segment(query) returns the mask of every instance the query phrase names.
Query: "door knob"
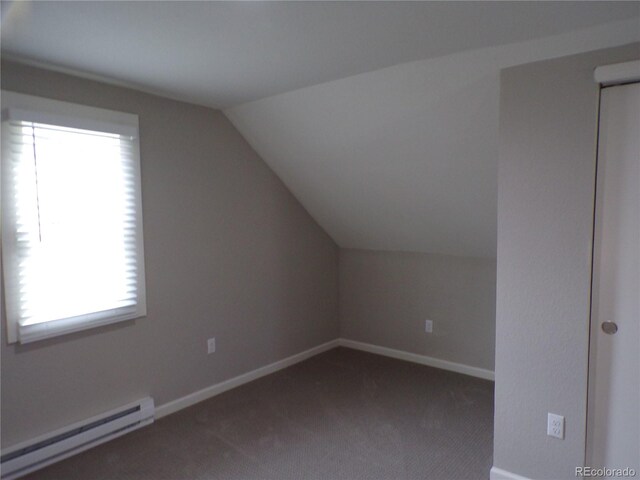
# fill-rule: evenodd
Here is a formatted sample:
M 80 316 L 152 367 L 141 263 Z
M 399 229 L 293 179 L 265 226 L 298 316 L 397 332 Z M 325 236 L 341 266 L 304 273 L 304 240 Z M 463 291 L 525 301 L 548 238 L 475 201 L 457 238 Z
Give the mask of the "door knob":
M 618 325 L 614 322 L 604 322 L 600 325 L 604 333 L 611 335 L 615 334 L 618 330 Z

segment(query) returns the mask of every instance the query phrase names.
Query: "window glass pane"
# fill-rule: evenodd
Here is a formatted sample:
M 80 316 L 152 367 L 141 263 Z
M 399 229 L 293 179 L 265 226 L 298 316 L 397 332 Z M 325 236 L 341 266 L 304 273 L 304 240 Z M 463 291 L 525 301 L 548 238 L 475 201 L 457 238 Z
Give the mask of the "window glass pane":
M 34 141 L 33 163 L 35 171 L 37 209 L 31 215 L 35 215 L 38 229 L 31 232 L 30 250 L 22 269 L 24 287 L 21 303 L 25 325 L 101 311 L 134 304 L 136 287 L 135 266 L 130 263 L 135 236 L 135 195 L 133 178 L 126 163 L 131 154 L 131 145 L 117 135 L 101 134 L 34 124 L 31 128 Z

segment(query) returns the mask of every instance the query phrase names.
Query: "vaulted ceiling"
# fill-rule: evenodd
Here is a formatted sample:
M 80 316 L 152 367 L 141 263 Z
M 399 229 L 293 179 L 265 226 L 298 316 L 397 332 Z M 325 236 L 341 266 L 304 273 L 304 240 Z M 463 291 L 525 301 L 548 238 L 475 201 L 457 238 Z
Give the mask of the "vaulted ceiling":
M 496 184 L 499 69 L 512 65 L 640 40 L 640 4 L 636 2 L 2 2 L 2 57 L 37 63 L 196 103 L 221 108 L 315 218 L 342 247 L 416 251 L 479 256 L 495 256 Z
M 270 97 L 228 109 L 225 113 L 316 219 L 342 247 L 439 253 L 468 256 L 496 256 L 499 72 L 501 68 L 640 40 L 640 22 L 636 19 L 576 32 L 519 43 L 473 50 L 436 58 L 402 64 Z

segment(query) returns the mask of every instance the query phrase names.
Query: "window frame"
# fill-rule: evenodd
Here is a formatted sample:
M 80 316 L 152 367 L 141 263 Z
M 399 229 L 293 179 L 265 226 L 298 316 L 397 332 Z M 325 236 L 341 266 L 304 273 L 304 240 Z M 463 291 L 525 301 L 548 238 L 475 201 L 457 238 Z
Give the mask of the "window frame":
M 5 122 L 13 120 L 55 125 L 64 127 L 119 134 L 132 137 L 132 147 L 133 175 L 135 195 L 136 230 L 135 255 L 137 268 L 136 289 L 137 296 L 135 312 L 120 314 L 114 309 L 112 315 L 103 315 L 99 312 L 40 323 L 36 333 L 21 334 L 19 322 L 19 303 L 17 294 L 13 293 L 15 288 L 13 275 L 17 274 L 15 240 L 12 238 L 14 215 L 6 210 L 8 204 L 7 195 L 11 188 L 7 188 L 8 175 L 2 175 L 1 192 L 3 210 L 1 226 L 2 246 L 2 284 L 4 296 L 4 312 L 6 318 L 8 343 L 28 343 L 114 323 L 146 316 L 146 292 L 144 250 L 138 115 L 121 112 L 2 90 L 0 96 L 2 116 L 3 136 Z M 4 171 L 9 157 L 6 150 L 8 142 L 2 141 L 2 151 L 1 166 Z

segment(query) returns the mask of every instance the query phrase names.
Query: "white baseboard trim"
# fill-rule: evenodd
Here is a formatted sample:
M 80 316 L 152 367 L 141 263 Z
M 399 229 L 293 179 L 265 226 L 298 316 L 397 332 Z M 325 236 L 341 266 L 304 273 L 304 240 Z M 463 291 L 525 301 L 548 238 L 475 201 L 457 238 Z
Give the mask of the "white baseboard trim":
M 160 418 L 188 407 L 239 386 L 293 365 L 321 353 L 340 346 L 368 352 L 420 364 L 473 376 L 489 380 L 494 380 L 494 372 L 480 368 L 408 352 L 351 340 L 340 338 L 325 343 L 302 352 L 216 384 L 156 407 L 156 418 Z
M 490 471 L 490 480 L 532 480 L 528 478 L 493 466 Z
M 368 352 L 411 362 L 451 371 L 493 381 L 495 377 L 494 371 L 449 361 L 427 356 L 375 345 L 341 338 L 338 341 L 340 346 Z
M 205 400 L 229 390 L 301 362 L 316 355 L 340 346 L 434 367 L 452 371 L 490 380 L 494 380 L 494 372 L 492 371 L 435 358 L 342 338 L 338 338 L 299 353 L 216 384 L 156 407 L 155 418 L 161 418 Z M 530 480 L 525 477 L 514 474 L 492 466 L 490 480 Z M 8 450 L 4 448 L 3 453 Z
M 298 363 L 311 357 L 334 348 L 339 345 L 338 339 L 336 339 L 283 359 L 208 387 L 164 404 L 157 407 L 155 417 L 160 418 L 176 412 L 229 390 Z

